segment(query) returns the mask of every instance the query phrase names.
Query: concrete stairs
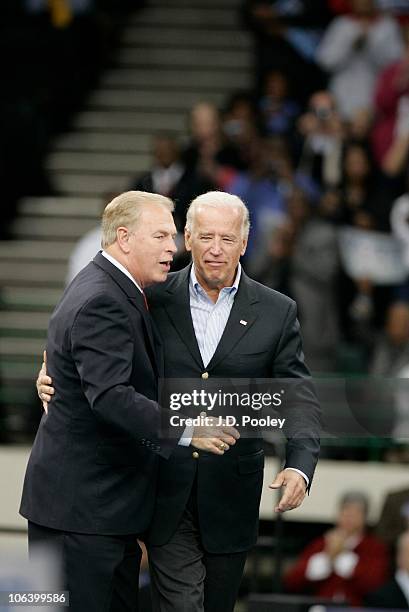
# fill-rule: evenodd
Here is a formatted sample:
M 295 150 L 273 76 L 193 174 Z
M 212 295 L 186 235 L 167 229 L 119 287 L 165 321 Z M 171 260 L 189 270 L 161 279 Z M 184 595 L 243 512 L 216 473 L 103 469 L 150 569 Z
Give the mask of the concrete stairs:
M 230 92 L 252 87 L 252 48 L 250 35 L 240 25 L 239 12 L 240 0 L 151 0 L 148 6 L 129 18 L 123 33 L 121 45 L 109 68 L 100 80 L 99 88 L 92 92 L 83 111 L 74 119 L 72 131 L 57 138 L 47 162 L 47 167 L 59 196 L 28 198 L 20 203 L 19 214 L 13 228 L 14 240 L 0 242 L 0 363 L 2 380 L 1 397 L 7 405 L 10 420 L 17 430 L 25 416 L 24 408 L 33 398 L 35 376 L 41 362 L 49 316 L 63 290 L 69 255 L 78 239 L 98 223 L 102 206 L 108 193 L 116 193 L 127 188 L 132 178 L 149 168 L 151 135 L 160 130 L 170 131 L 182 138 L 186 135 L 188 110 L 198 100 L 210 100 L 221 106 Z

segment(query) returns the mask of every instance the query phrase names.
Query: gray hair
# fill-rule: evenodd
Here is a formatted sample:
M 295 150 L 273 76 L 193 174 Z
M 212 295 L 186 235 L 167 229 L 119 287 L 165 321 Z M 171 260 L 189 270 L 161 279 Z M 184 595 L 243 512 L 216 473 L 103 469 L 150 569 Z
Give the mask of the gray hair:
M 204 207 L 223 208 L 227 207 L 241 211 L 242 215 L 242 232 L 244 237 L 247 238 L 249 233 L 250 226 L 249 213 L 248 209 L 244 202 L 237 196 L 221 191 L 210 191 L 195 198 L 191 203 L 187 211 L 186 218 L 186 229 L 191 233 L 194 223 L 195 216 L 199 207 Z
M 101 245 L 104 250 L 116 241 L 117 237 L 117 228 L 123 226 L 129 228 L 134 228 L 137 224 L 140 216 L 144 207 L 151 205 L 162 205 L 172 213 L 174 209 L 174 204 L 170 199 L 161 195 L 140 191 L 127 191 L 117 196 L 105 207 L 102 218 L 102 230 Z
M 369 507 L 369 500 L 367 496 L 359 491 L 351 491 L 344 494 L 340 499 L 339 503 L 339 507 L 341 508 L 350 503 L 358 504 L 362 506 L 365 517 L 368 515 Z

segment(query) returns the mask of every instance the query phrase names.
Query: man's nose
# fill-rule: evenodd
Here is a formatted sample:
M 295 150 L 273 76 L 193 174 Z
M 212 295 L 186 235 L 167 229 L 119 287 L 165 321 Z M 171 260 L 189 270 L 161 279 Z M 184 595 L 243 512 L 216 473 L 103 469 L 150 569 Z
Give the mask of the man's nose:
M 221 253 L 222 251 L 221 245 L 221 241 L 217 238 L 214 238 L 211 244 L 210 250 L 212 254 L 217 255 Z
M 169 243 L 168 250 L 169 251 L 174 254 L 175 253 L 177 252 L 177 247 L 174 238 L 171 238 Z

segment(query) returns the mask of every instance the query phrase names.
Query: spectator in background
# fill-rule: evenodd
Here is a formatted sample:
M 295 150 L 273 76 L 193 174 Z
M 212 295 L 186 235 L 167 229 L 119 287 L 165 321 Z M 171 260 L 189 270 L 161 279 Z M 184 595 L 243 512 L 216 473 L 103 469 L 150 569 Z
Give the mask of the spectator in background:
M 371 375 L 389 377 L 398 377 L 401 371 L 404 367 L 409 365 L 409 303 L 403 302 L 395 302 L 389 306 L 387 313 L 385 328 L 376 345 L 369 371 Z
M 313 209 L 304 192 L 295 189 L 288 201 L 289 217 L 295 218 L 294 208 L 304 207 L 306 211 L 303 222 L 295 226 L 296 238 L 292 255 L 290 287 L 291 294 L 299 305 L 299 316 L 303 326 L 303 337 L 305 350 L 309 357 L 310 368 L 314 371 L 334 371 L 336 367 L 336 352 L 340 336 L 338 318 L 338 309 L 335 289 L 338 277 L 339 265 L 336 230 L 331 223 L 322 216 L 319 209 Z
M 393 547 L 399 537 L 405 530 L 409 529 L 409 488 L 391 492 L 386 496 L 379 521 L 376 528 L 376 535 L 380 538 L 391 548 Z
M 351 492 L 344 495 L 341 500 L 335 528 L 329 531 L 308 545 L 292 568 L 284 575 L 284 585 L 289 592 L 311 594 L 317 597 L 330 598 L 337 602 L 344 601 L 352 605 L 361 605 L 365 596 L 383 584 L 387 576 L 388 564 L 388 557 L 385 545 L 375 537 L 369 534 L 366 529 L 366 522 L 368 510 L 368 500 L 362 493 Z
M 227 188 L 228 192 L 241 198 L 246 203 L 250 213 L 250 217 L 254 235 L 250 234 L 245 257 L 246 269 L 256 274 L 260 260 L 264 255 L 267 240 L 272 228 L 284 219 L 286 212 L 285 196 L 291 186 L 293 176 L 293 170 L 285 142 L 281 140 L 281 146 L 278 155 L 275 149 L 276 143 L 269 140 L 260 138 L 251 143 L 249 151 L 250 161 L 250 170 L 234 174 Z
M 298 128 L 301 139 L 301 153 L 298 170 L 305 175 L 311 177 L 316 182 L 317 186 L 325 188 L 337 186 L 341 182 L 342 154 L 343 143 L 345 138 L 342 122 L 337 110 L 333 96 L 328 91 L 320 91 L 313 94 L 310 99 L 308 111 L 299 118 Z
M 280 135 L 292 139 L 296 119 L 300 113 L 300 107 L 296 101 L 290 96 L 290 87 L 288 79 L 283 72 L 277 70 L 273 70 L 268 72 L 265 78 L 264 89 L 263 95 L 259 104 L 264 130 L 268 135 Z
M 377 162 L 386 174 L 392 177 L 398 176 L 402 171 L 408 159 L 409 147 L 409 25 L 403 28 L 405 47 L 399 59 L 388 66 L 380 75 L 377 82 L 375 94 L 375 102 L 376 118 L 372 136 L 373 150 Z
M 253 142 L 259 138 L 261 127 L 261 122 L 257 106 L 254 97 L 251 93 L 244 91 L 239 91 L 232 94 L 227 103 L 223 116 L 222 129 L 226 140 L 226 144 L 231 143 L 238 153 L 241 166 L 247 169 L 250 162 L 249 150 Z
M 339 267 L 336 231 L 332 223 L 328 222 L 319 210 L 313 208 L 305 192 L 295 187 L 287 199 L 288 216 L 286 221 L 274 230 L 258 278 L 264 283 L 273 288 L 282 290 L 296 300 L 299 305 L 299 316 L 303 326 L 303 338 L 305 350 L 309 357 L 310 366 L 313 371 L 334 371 L 336 363 L 336 350 L 339 337 L 338 312 L 335 288 Z
M 157 134 L 153 140 L 153 162 L 151 170 L 134 181 L 130 187 L 131 190 L 155 193 L 171 198 L 175 203 L 174 219 L 178 231 L 183 233 L 187 207 L 194 198 L 214 187 L 207 177 L 202 176 L 194 166 L 190 166 L 182 161 L 180 148 L 176 138 L 169 134 Z
M 190 114 L 190 124 L 191 138 L 189 143 L 183 152 L 181 160 L 189 171 L 195 171 L 203 176 L 215 186 L 221 189 L 225 187 L 225 182 L 232 168 L 242 170 L 247 166 L 241 158 L 239 150 L 232 142 L 227 140 L 223 133 L 220 113 L 215 105 L 209 102 L 200 102 L 192 107 Z
M 294 84 L 294 94 L 299 102 L 304 102 L 312 92 L 324 86 L 325 82 L 325 77 L 315 62 L 315 51 L 323 31 L 331 16 L 326 0 L 298 0 L 292 3 L 285 0 L 245 0 L 244 5 L 244 15 L 247 25 L 254 31 L 256 42 L 256 70 L 258 85 L 258 94 L 262 93 L 265 74 L 272 70 L 279 70 L 289 75 Z M 303 78 L 298 78 L 301 73 Z
M 396 570 L 392 579 L 377 590 L 368 594 L 365 599 L 365 605 L 369 607 L 381 609 L 391 609 L 398 610 L 409 609 L 409 531 L 405 531 L 398 539 L 397 545 L 396 564 Z
M 392 17 L 378 13 L 374 0 L 351 0 L 351 14 L 335 17 L 327 29 L 317 51 L 317 60 L 320 66 L 330 74 L 330 80 L 329 87 L 335 97 L 342 118 L 350 120 L 354 117 L 355 113 L 363 109 L 371 108 L 376 78 L 381 69 L 401 55 L 403 46 L 398 24 Z

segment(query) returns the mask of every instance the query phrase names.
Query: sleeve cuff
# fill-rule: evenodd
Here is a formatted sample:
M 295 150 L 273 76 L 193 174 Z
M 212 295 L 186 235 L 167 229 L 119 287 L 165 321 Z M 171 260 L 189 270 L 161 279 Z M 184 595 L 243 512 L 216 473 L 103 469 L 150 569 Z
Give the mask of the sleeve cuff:
M 179 446 L 184 446 L 186 447 L 190 445 L 193 437 L 194 427 L 193 425 L 189 425 L 191 426 L 186 426 L 186 427 L 178 443 Z
M 309 479 L 304 472 L 296 468 L 288 467 L 286 467 L 285 470 L 291 470 L 296 472 L 300 474 L 304 479 L 306 483 L 307 489 L 309 485 Z

